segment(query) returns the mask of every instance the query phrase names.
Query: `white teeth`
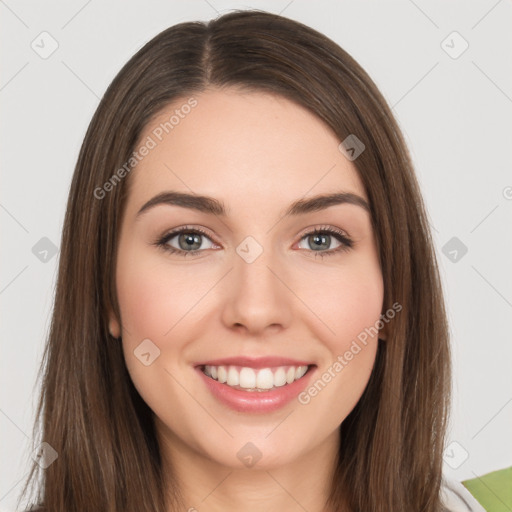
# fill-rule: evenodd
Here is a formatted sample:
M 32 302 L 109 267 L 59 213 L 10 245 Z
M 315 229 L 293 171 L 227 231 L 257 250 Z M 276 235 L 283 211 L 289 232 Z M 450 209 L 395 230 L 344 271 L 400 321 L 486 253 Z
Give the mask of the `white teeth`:
M 300 378 L 306 373 L 307 369 L 307 367 L 301 366 L 296 369 L 295 376 L 295 380 L 299 379 Z
M 265 368 L 260 370 L 257 375 L 256 383 L 256 387 L 262 389 L 270 389 L 274 386 L 273 377 L 273 373 L 269 368 Z
M 221 366 L 217 368 L 217 380 L 221 383 L 226 383 L 227 379 L 227 372 L 224 366 Z
M 239 376 L 240 375 L 239 379 L 240 383 L 239 385 L 244 388 L 252 388 L 256 387 L 256 376 L 255 371 L 251 368 L 245 367 L 241 369 Z M 235 371 L 237 370 L 232 370 Z
M 290 367 L 287 371 L 286 376 L 286 381 L 288 384 L 292 383 L 295 379 L 295 369 L 294 367 Z
M 238 371 L 233 367 L 229 367 L 228 373 L 227 376 L 227 384 L 230 386 L 238 386 L 240 383 L 240 375 Z
M 279 368 L 278 368 L 274 374 L 274 385 L 277 387 L 283 386 L 287 383 L 285 370 L 281 367 Z
M 250 390 L 268 390 L 274 387 L 280 387 L 293 382 L 303 377 L 308 370 L 308 366 L 284 366 L 273 368 L 264 368 L 257 370 L 249 367 L 229 366 L 215 366 L 205 365 L 203 372 L 208 376 L 221 383 L 225 383 L 230 386 L 235 387 L 239 387 Z

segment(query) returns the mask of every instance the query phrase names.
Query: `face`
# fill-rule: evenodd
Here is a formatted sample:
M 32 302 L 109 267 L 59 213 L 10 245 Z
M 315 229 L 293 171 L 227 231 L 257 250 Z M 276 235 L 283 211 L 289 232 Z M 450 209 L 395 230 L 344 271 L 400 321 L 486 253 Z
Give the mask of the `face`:
M 130 187 L 119 236 L 116 282 L 121 318 L 109 317 L 112 334 L 121 336 L 126 364 L 136 389 L 154 413 L 159 437 L 173 454 L 188 453 L 209 463 L 240 469 L 254 459 L 260 467 L 272 468 L 295 461 L 323 445 L 336 443 L 338 427 L 355 406 L 367 385 L 374 363 L 378 341 L 376 334 L 361 342 L 361 333 L 377 323 L 382 312 L 383 283 L 370 215 L 363 205 L 368 199 L 354 166 L 338 149 L 340 141 L 320 119 L 291 101 L 267 93 L 209 90 L 195 95 L 192 108 L 183 108 L 188 98 L 176 102 L 149 123 L 139 141 L 152 147 L 129 175 Z M 335 201 L 310 203 L 314 197 L 339 193 Z M 178 110 L 171 128 L 161 129 Z

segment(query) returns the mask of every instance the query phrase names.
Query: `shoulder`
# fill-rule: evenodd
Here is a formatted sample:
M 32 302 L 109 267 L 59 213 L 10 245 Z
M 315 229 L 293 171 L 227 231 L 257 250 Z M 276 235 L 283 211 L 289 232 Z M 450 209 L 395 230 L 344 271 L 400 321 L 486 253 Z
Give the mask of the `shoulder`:
M 441 497 L 444 505 L 443 512 L 485 512 L 485 510 L 482 506 L 460 481 L 443 475 L 441 487 Z

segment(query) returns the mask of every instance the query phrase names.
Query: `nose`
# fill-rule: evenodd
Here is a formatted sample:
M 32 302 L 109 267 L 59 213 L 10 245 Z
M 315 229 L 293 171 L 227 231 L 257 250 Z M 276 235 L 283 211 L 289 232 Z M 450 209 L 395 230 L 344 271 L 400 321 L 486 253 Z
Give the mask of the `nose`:
M 234 255 L 233 269 L 229 274 L 223 285 L 224 300 L 222 314 L 222 320 L 225 326 L 229 329 L 254 335 L 262 335 L 269 331 L 277 331 L 288 328 L 292 318 L 295 298 L 287 283 L 288 279 L 285 271 L 273 255 L 271 250 L 264 250 L 255 261 L 249 263 L 237 254 Z

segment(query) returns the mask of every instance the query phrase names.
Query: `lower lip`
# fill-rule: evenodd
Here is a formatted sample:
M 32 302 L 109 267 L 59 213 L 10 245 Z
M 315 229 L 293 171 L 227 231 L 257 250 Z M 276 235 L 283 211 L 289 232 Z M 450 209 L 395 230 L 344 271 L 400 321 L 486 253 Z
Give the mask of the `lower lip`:
M 280 409 L 290 402 L 306 388 L 317 366 L 312 366 L 303 377 L 290 384 L 278 387 L 268 391 L 242 391 L 221 383 L 205 375 L 199 366 L 196 369 L 213 395 L 222 403 L 235 410 L 241 412 L 267 413 Z

